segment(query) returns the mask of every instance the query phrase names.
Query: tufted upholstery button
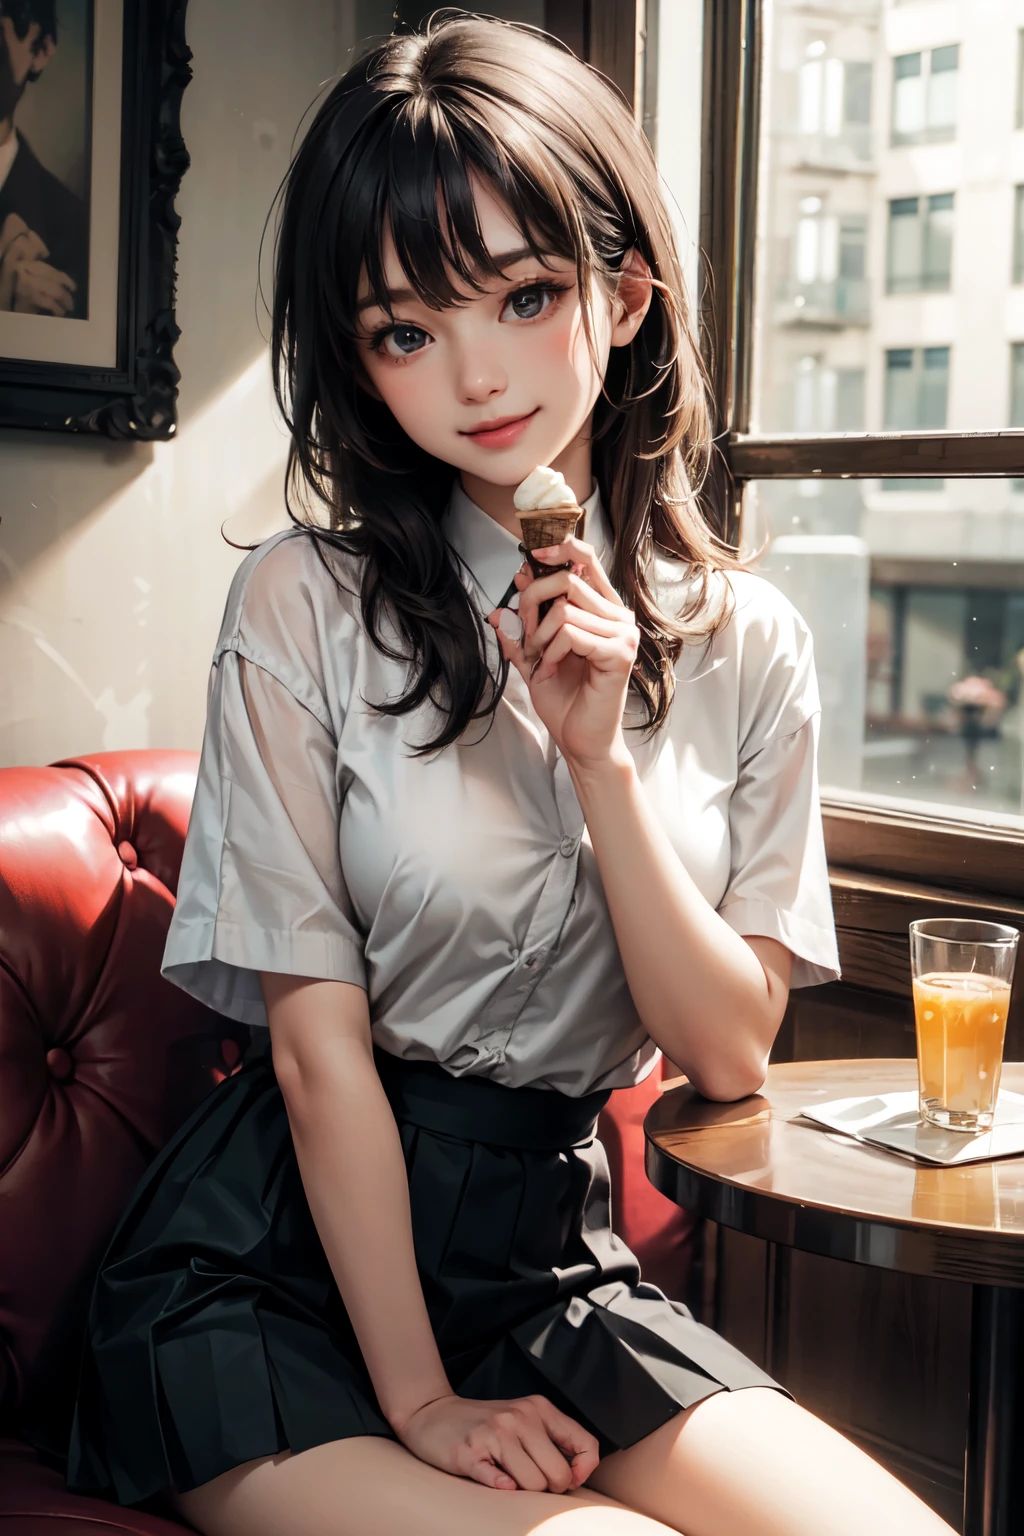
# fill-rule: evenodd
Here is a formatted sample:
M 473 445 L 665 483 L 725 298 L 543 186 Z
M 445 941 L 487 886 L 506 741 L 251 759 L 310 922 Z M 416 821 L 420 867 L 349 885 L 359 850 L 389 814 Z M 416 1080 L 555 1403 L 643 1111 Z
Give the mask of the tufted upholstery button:
M 67 1051 L 59 1047 L 54 1047 L 47 1052 L 46 1059 L 46 1064 L 52 1078 L 59 1083 L 70 1081 L 74 1075 L 74 1062 Z
M 130 842 L 126 841 L 122 841 L 117 848 L 117 853 L 125 867 L 130 871 L 134 871 L 138 865 L 138 858 L 135 850 Z

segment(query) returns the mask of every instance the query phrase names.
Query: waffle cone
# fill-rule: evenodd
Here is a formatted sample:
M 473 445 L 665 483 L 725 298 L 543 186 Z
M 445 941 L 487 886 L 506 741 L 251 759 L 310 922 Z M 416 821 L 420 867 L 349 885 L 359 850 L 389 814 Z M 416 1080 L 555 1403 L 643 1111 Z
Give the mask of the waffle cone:
M 520 525 L 523 546 L 527 552 L 560 544 L 573 535 L 583 515 L 582 509 L 574 504 L 559 507 L 540 509 L 528 512 L 516 512 L 515 515 Z

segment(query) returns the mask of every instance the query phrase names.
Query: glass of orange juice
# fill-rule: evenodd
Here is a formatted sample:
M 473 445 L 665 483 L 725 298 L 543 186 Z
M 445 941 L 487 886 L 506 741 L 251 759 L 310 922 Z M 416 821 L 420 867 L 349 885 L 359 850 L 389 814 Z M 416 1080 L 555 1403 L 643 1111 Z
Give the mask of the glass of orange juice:
M 999 924 L 959 919 L 934 919 L 911 923 L 910 934 L 919 1077 L 920 1112 L 923 1119 L 944 1128 L 976 1133 L 992 1126 L 1001 1072 L 1004 1040 L 1018 937 L 1017 929 Z

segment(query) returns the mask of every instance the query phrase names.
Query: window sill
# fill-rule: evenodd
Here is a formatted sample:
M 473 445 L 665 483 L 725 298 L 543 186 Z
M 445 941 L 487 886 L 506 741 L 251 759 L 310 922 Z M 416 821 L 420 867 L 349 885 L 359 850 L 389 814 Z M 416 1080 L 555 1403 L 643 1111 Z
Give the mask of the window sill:
M 1024 825 L 1018 826 L 1008 817 L 983 822 L 967 820 L 929 810 L 915 811 L 911 802 L 904 808 L 828 798 L 822 803 L 827 855 L 834 876 L 847 872 L 916 884 L 912 887 L 939 887 L 950 893 L 970 893 L 984 902 L 989 897 L 1019 899 L 1024 905 Z M 946 902 L 946 897 L 933 889 L 929 894 Z

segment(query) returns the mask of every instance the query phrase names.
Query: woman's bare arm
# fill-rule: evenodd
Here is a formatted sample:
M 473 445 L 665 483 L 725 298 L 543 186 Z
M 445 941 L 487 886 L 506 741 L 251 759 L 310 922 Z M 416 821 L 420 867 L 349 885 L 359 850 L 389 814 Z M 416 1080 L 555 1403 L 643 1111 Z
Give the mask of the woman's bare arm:
M 434 1340 L 415 1263 L 407 1178 L 397 1127 L 373 1061 L 366 993 L 355 985 L 263 973 L 261 979 L 270 1021 L 274 1068 L 284 1098 L 306 1197 L 384 1414 L 395 1427 L 424 1404 L 452 1392 Z
M 497 1489 L 563 1492 L 584 1482 L 599 1461 L 596 1439 L 541 1396 L 504 1402 L 480 1402 L 453 1394 L 433 1335 L 415 1259 L 407 1175 L 397 1126 L 374 1064 L 366 993 L 352 984 L 261 973 L 261 982 L 269 1016 L 274 1067 L 285 1103 L 307 1201 L 383 1412 L 401 1441 L 422 1461 Z
M 667 1056 L 684 1070 L 700 1091 L 715 1099 L 732 1100 L 758 1090 L 765 1079 L 769 1053 L 787 1004 L 792 957 L 785 946 L 769 937 L 740 937 L 706 900 L 689 875 L 650 808 L 629 753 L 591 770 L 572 772 L 596 857 L 630 991 L 645 1027 Z

